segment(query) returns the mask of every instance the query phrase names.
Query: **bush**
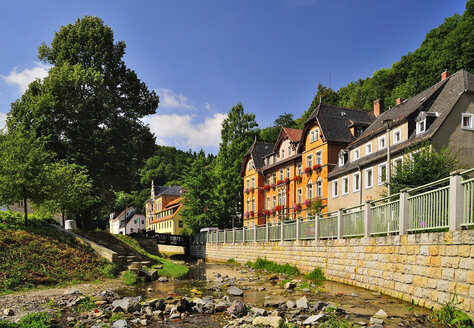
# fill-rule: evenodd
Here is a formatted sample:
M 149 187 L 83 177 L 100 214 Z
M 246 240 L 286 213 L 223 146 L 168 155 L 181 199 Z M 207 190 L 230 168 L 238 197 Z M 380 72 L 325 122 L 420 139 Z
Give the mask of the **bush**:
M 49 314 L 45 312 L 41 312 L 37 313 L 29 314 L 22 318 L 16 323 L 11 323 L 6 321 L 0 320 L 0 328 L 48 328 L 52 327 L 51 322 L 51 318 Z
M 123 275 L 124 279 L 124 283 L 127 285 L 134 285 L 142 281 L 142 279 L 138 277 L 138 275 L 133 272 L 129 270 L 126 270 Z
M 307 279 L 315 281 L 320 281 L 325 280 L 325 277 L 323 272 L 321 268 L 318 267 L 306 275 L 305 276 Z
M 235 265 L 239 266 L 241 264 L 238 262 L 233 258 L 231 258 L 227 260 L 226 263 L 226 264 Z
M 108 262 L 110 263 L 105 264 L 102 268 L 99 268 L 99 270 L 105 277 L 109 278 L 113 278 L 117 276 L 119 274 L 120 270 L 118 266 L 114 263 Z
M 451 300 L 446 303 L 439 311 L 433 314 L 433 319 L 440 322 L 445 324 L 450 327 L 460 328 L 464 328 L 473 327 L 473 323 L 469 316 L 465 313 L 456 307 L 456 300 L 458 296 L 454 295 Z
M 288 264 L 282 265 L 277 264 L 274 262 L 265 259 L 259 258 L 258 257 L 255 263 L 250 262 L 250 261 L 245 264 L 257 269 L 261 269 L 277 273 L 283 273 L 291 275 L 299 275 L 300 273 L 296 266 L 292 266 Z
M 24 227 L 25 225 L 24 219 L 24 215 L 21 213 L 9 211 L 0 211 L 0 228 L 15 228 Z M 52 215 L 37 213 L 28 213 L 28 220 L 26 226 L 30 227 L 48 225 L 48 224 L 57 223 L 57 222 Z

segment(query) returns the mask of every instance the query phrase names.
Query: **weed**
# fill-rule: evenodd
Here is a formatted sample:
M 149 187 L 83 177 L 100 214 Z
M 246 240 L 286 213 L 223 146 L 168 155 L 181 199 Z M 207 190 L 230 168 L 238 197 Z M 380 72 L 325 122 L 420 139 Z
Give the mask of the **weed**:
M 16 323 L 11 323 L 7 321 L 0 320 L 0 328 L 48 328 L 52 327 L 51 324 L 51 318 L 49 314 L 45 312 L 35 313 L 29 314 L 23 317 Z
M 253 263 L 254 262 L 248 261 L 245 263 L 245 267 L 246 266 L 252 267 Z
M 120 271 L 118 265 L 117 265 L 114 263 L 109 262 L 101 268 L 99 270 L 104 276 L 108 278 L 112 278 L 116 277 L 119 273 Z
M 93 300 L 88 296 L 87 296 L 80 300 L 80 301 L 77 307 L 77 309 L 79 313 L 86 312 L 96 308 L 96 306 Z
M 291 282 L 293 280 L 289 279 L 286 279 L 282 280 L 279 284 L 279 285 L 282 289 L 287 282 Z
M 284 273 L 290 275 L 299 275 L 300 273 L 298 269 L 294 266 L 288 265 L 290 264 L 280 265 L 273 262 L 265 259 L 259 258 L 256 259 L 255 263 L 250 262 L 250 265 L 248 261 L 246 264 L 256 269 L 262 269 L 268 271 L 279 273 Z
M 450 327 L 460 328 L 464 328 L 473 327 L 473 323 L 469 316 L 462 311 L 456 307 L 457 299 L 456 293 L 438 312 L 433 313 L 432 318 L 433 319 L 449 326 Z
M 239 266 L 242 265 L 233 258 L 231 258 L 227 260 L 226 263 L 227 264 Z
M 109 319 L 109 322 L 114 322 L 118 320 L 123 319 L 125 317 L 123 312 L 116 312 L 118 313 L 114 313 Z
M 127 285 L 134 285 L 142 281 L 142 279 L 138 277 L 138 275 L 133 272 L 129 270 L 126 270 L 123 275 L 124 279 L 124 283 Z
M 359 327 L 358 325 L 351 323 L 347 320 L 338 316 L 334 313 L 330 313 L 328 316 L 326 321 L 319 325 L 320 328 L 354 328 Z
M 305 274 L 305 278 L 306 278 L 313 281 L 321 281 L 325 280 L 325 277 L 322 269 L 318 267 L 306 275 Z
M 286 322 L 281 322 L 278 328 L 295 328 L 297 327 L 296 323 Z

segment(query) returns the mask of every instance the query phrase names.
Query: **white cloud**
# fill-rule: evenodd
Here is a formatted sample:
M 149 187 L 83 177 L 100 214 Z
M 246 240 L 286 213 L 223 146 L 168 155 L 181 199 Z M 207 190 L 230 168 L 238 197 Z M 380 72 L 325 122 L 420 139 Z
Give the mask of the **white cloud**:
M 13 68 L 9 75 L 5 76 L 4 75 L 0 75 L 5 82 L 11 84 L 17 85 L 21 94 L 25 91 L 30 83 L 37 78 L 42 79 L 48 75 L 48 71 L 51 66 L 38 62 L 36 62 L 34 67 L 30 69 L 26 69 L 19 71 L 17 67 Z
M 1 113 L 0 111 L 0 130 L 1 130 L 6 126 L 6 122 L 7 116 L 5 113 Z
M 204 105 L 205 109 L 212 113 L 217 111 L 217 109 L 215 105 L 215 104 L 207 102 L 204 102 Z
M 187 102 L 188 101 L 187 96 L 185 96 L 181 94 L 175 94 L 173 90 L 164 88 L 160 88 L 156 90 L 158 91 L 157 92 L 160 97 L 160 101 L 159 106 L 167 108 L 176 108 L 191 109 L 195 109 L 195 107 Z
M 214 113 L 211 117 L 207 117 L 203 122 L 196 122 L 197 115 L 179 115 L 175 114 L 167 115 L 155 115 L 151 116 L 146 120 L 148 121 L 152 132 L 156 135 L 158 144 L 181 147 L 187 147 L 195 149 L 213 147 L 218 147 L 220 142 L 220 133 L 223 120 L 227 117 L 227 114 L 218 113 Z

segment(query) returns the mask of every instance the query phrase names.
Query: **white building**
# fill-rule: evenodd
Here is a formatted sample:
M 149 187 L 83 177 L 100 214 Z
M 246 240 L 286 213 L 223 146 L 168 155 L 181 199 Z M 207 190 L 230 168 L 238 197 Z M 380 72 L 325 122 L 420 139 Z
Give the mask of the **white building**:
M 135 209 L 132 207 L 129 208 L 126 208 L 123 212 L 119 213 L 115 212 L 110 214 L 109 227 L 110 225 L 110 233 L 127 235 L 133 233 L 146 230 L 145 215 L 141 214 L 137 214 Z

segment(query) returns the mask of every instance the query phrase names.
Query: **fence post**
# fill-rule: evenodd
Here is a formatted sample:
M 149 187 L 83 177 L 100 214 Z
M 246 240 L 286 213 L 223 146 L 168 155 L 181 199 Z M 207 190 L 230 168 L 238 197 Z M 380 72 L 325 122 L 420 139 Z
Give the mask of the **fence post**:
M 246 229 L 245 225 L 242 229 L 242 237 L 243 235 L 242 239 L 243 238 L 242 242 L 245 243 L 246 241 Z
M 227 229 L 224 229 L 224 243 L 227 243 Z
M 320 224 L 320 217 L 318 213 L 316 216 L 315 214 L 315 231 L 314 240 L 318 241 L 319 240 L 320 232 L 320 227 L 319 222 Z
M 257 225 L 254 225 L 253 230 L 254 238 L 254 242 L 257 242 Z
M 282 219 L 280 222 L 281 230 L 281 232 L 280 241 L 284 241 L 284 223 Z
M 409 224 L 409 207 L 408 192 L 408 188 L 405 188 L 400 191 L 399 216 L 399 233 L 400 235 L 405 234 L 408 232 Z
M 458 170 L 450 173 L 449 202 L 449 210 L 448 208 L 449 216 L 449 231 L 460 230 L 463 218 L 464 193 L 464 189 L 461 183 L 462 181 L 462 177 L 459 173 L 463 170 Z
M 235 228 L 232 228 L 232 242 L 234 245 L 235 241 Z
M 364 205 L 364 237 L 366 238 L 370 237 L 371 233 L 371 223 L 372 219 L 371 204 L 368 200 Z
M 337 217 L 337 239 L 342 239 L 343 237 L 343 221 L 342 217 L 343 211 L 341 208 L 338 212 Z
M 296 241 L 299 241 L 300 239 L 300 218 L 297 218 L 296 221 Z
M 269 237 L 269 224 L 270 223 L 266 222 L 266 241 L 268 242 L 270 238 Z

